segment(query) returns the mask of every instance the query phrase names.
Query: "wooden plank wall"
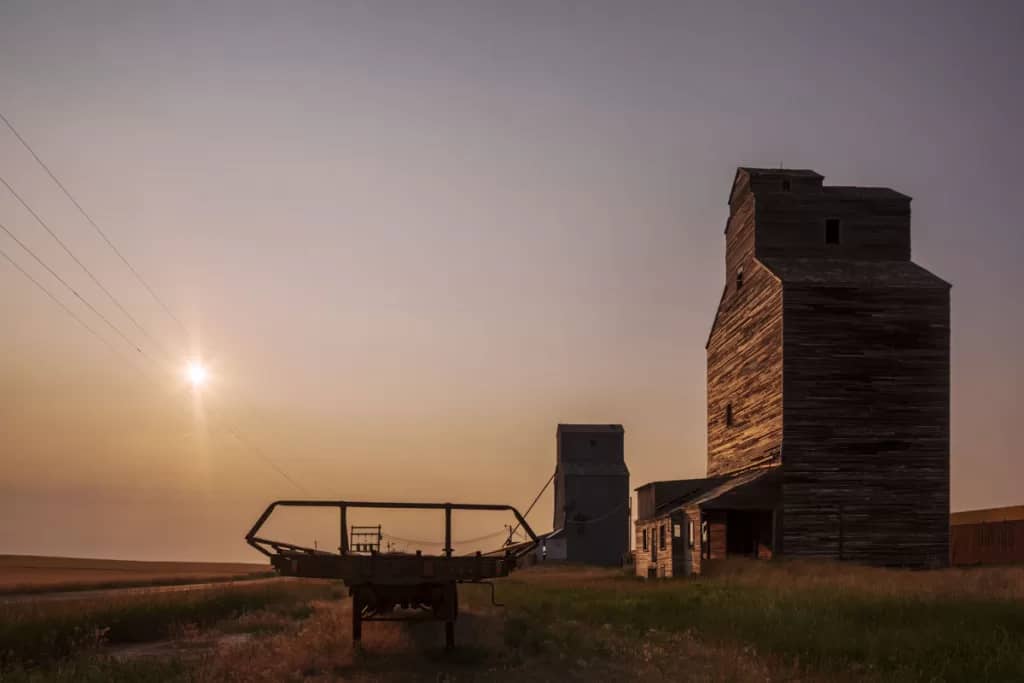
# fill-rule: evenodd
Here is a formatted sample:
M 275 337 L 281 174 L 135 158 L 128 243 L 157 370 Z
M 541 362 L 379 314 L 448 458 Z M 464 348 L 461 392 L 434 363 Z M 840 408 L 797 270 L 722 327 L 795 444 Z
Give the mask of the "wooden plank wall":
M 770 257 L 793 258 L 802 257 L 837 258 L 859 260 L 909 260 L 911 254 L 910 199 L 888 190 L 860 188 L 826 188 L 821 192 L 765 192 L 756 190 L 756 253 L 759 258 Z M 837 217 L 840 221 L 840 244 L 825 244 L 825 220 Z
M 674 546 L 672 542 L 672 519 L 666 516 L 661 518 L 637 522 L 636 527 L 634 564 L 636 576 L 645 578 L 649 576 L 649 570 L 654 567 L 656 578 L 667 578 L 675 575 L 676 563 L 683 559 L 674 554 Z M 659 528 L 665 528 L 665 548 L 658 547 L 656 562 L 651 560 L 651 545 L 644 551 L 642 536 L 645 529 L 648 533 L 648 544 L 655 544 L 659 543 Z
M 703 511 L 702 520 L 708 522 L 710 532 L 711 560 L 724 559 L 727 555 L 727 513 L 724 511 Z
M 694 546 L 690 551 L 691 573 L 695 575 L 700 575 L 702 566 L 701 514 L 699 507 L 695 506 L 688 506 L 683 511 L 685 516 L 693 521 L 695 532 L 695 541 Z
M 947 288 L 863 287 L 802 287 L 786 285 L 784 293 L 785 336 L 783 489 L 784 511 L 784 547 L 786 554 L 844 559 L 886 565 L 931 567 L 949 564 L 949 293 Z
M 709 476 L 731 472 L 762 460 L 782 444 L 782 289 L 777 278 L 751 258 L 744 267 L 744 285 L 736 292 L 735 282 L 730 283 L 722 302 L 707 348 L 707 422 L 708 456 L 707 472 Z M 733 427 L 726 424 L 726 407 L 732 405 Z
M 985 522 L 974 524 L 959 524 L 952 527 L 951 545 L 952 549 L 952 564 L 959 566 L 986 564 L 1024 564 L 1024 520 Z

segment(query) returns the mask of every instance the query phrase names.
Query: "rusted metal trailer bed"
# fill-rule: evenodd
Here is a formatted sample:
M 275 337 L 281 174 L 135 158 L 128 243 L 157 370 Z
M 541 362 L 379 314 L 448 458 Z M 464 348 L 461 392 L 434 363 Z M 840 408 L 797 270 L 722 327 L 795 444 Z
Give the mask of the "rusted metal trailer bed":
M 454 626 L 458 612 L 457 583 L 489 583 L 490 579 L 506 576 L 514 569 L 518 558 L 533 550 L 538 538 L 521 514 L 513 506 L 480 504 L 381 502 L 373 501 L 324 501 L 282 500 L 270 504 L 245 537 L 249 544 L 268 557 L 277 572 L 287 576 L 339 579 L 345 583 L 352 598 L 352 632 L 354 642 L 361 639 L 363 621 L 391 621 L 436 620 L 445 622 L 446 648 L 454 647 Z M 443 554 L 435 555 L 352 550 L 350 546 L 347 513 L 352 508 L 371 508 L 444 511 L 445 525 Z M 336 553 L 260 537 L 259 532 L 275 510 L 282 507 L 335 508 L 339 509 L 339 547 Z M 478 511 L 511 512 L 531 540 L 496 551 L 454 556 L 451 533 L 453 511 Z M 416 611 L 413 615 L 395 611 L 399 609 Z M 490 583 L 492 602 L 495 588 Z

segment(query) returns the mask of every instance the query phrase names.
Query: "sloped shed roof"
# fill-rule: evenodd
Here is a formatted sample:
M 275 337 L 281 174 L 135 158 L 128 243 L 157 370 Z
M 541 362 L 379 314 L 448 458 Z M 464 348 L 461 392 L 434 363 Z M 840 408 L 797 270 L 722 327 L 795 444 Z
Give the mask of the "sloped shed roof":
M 949 288 L 950 284 L 918 265 L 910 261 L 883 261 L 809 258 L 761 258 L 757 260 L 785 284 L 800 285 L 833 286 L 931 288 Z
M 1024 520 L 1024 505 L 956 512 L 951 514 L 951 524 L 955 526 L 959 525 L 1016 521 Z
M 749 509 L 771 507 L 777 502 L 781 480 L 781 467 L 773 466 L 743 472 L 738 474 L 689 480 L 685 483 L 693 485 L 685 493 L 657 507 L 650 519 L 664 516 L 683 508 L 695 506 L 708 509 Z

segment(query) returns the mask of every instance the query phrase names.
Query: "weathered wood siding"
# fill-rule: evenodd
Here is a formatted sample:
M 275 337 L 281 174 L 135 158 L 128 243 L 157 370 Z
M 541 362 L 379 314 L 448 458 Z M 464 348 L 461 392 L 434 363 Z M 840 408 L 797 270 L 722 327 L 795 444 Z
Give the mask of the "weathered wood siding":
M 984 522 L 973 524 L 957 524 L 953 526 L 951 535 L 952 563 L 959 566 L 985 564 L 1024 564 L 1024 520 Z
M 744 264 L 744 285 L 737 291 L 734 281 L 729 283 L 718 312 L 716 322 L 707 347 L 707 402 L 708 476 L 724 474 L 764 460 L 782 444 L 782 289 L 778 279 L 752 258 Z M 731 404 L 733 425 L 727 425 L 726 411 Z
M 946 287 L 914 288 L 874 284 L 869 286 L 790 286 L 784 287 L 784 443 L 783 458 L 784 552 L 789 555 L 814 556 L 900 566 L 942 566 L 949 563 L 949 293 Z
M 777 181 L 763 191 L 756 190 L 756 254 L 758 258 L 772 257 L 791 258 L 802 257 L 905 261 L 910 259 L 911 248 L 910 227 L 910 198 L 884 188 L 856 188 L 826 187 L 816 190 L 783 192 L 776 189 Z M 828 245 L 825 240 L 825 221 L 838 218 L 840 243 Z
M 707 522 L 710 539 L 710 558 L 705 559 L 715 560 L 727 558 L 727 511 L 714 511 L 704 511 L 702 515 L 702 522 Z
M 661 578 L 667 578 L 684 574 L 681 568 L 677 569 L 677 564 L 681 565 L 684 559 L 681 554 L 675 551 L 672 531 L 673 521 L 671 517 L 666 516 L 661 518 L 639 522 L 636 526 L 636 536 L 635 571 L 637 576 L 644 577 L 650 577 L 652 568 L 654 577 Z M 643 544 L 643 530 L 648 532 L 648 548 L 644 551 Z M 661 530 L 663 530 L 665 543 L 663 548 L 659 544 Z
M 650 569 L 654 568 L 654 576 L 658 578 L 683 577 L 700 573 L 700 512 L 696 507 L 686 511 L 677 510 L 670 514 L 657 519 L 639 520 L 636 525 L 635 548 L 635 572 L 638 577 L 651 577 Z M 666 540 L 665 549 L 658 548 L 655 559 L 652 554 L 650 544 L 659 542 L 659 530 L 663 526 L 665 530 Z M 694 545 L 690 548 L 688 532 L 688 521 L 692 522 Z M 649 535 L 647 550 L 643 549 L 643 533 L 645 529 Z
M 701 512 L 698 506 L 693 505 L 685 507 L 683 511 L 684 517 L 692 521 L 694 525 L 694 544 L 692 548 L 688 548 L 690 563 L 690 573 L 694 575 L 700 575 L 702 570 L 702 559 L 703 555 L 702 550 L 701 525 Z

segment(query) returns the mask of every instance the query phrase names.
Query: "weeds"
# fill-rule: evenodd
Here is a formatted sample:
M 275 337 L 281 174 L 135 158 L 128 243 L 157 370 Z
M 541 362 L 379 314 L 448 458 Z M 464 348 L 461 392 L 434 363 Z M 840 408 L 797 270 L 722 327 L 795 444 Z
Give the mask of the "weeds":
M 126 596 L 115 600 L 32 603 L 9 605 L 0 621 L 0 671 L 19 665 L 29 665 L 63 660 L 77 653 L 96 651 L 102 644 L 147 642 L 165 638 L 184 625 L 206 626 L 221 620 L 274 606 L 284 609 L 301 610 L 312 598 L 330 595 L 330 585 L 283 582 L 250 587 L 236 586 L 192 592 Z
M 743 644 L 813 670 L 834 672 L 854 670 L 884 678 L 919 680 L 1024 680 L 1024 610 L 1018 600 L 979 599 L 974 593 L 946 595 L 935 592 L 926 577 L 924 589 L 915 594 L 911 588 L 900 594 L 864 585 L 825 580 L 758 583 L 751 574 L 734 581 L 728 575 L 708 580 L 675 580 L 649 584 L 609 577 L 581 587 L 542 581 L 505 584 L 505 598 L 519 607 L 510 633 L 513 641 L 534 649 L 533 639 L 544 643 L 542 632 L 557 633 L 566 623 L 608 624 L 637 642 L 645 642 L 652 633 L 690 633 L 707 642 Z M 524 636 L 516 622 L 545 625 L 544 630 Z M 587 645 L 584 637 L 566 641 L 578 652 Z M 832 566 L 840 577 L 843 569 Z
M 906 572 L 822 564 L 777 562 L 719 567 L 712 576 L 694 580 L 637 581 L 618 572 L 567 566 L 529 569 L 498 583 L 498 596 L 509 608 L 492 608 L 486 591 L 466 584 L 459 589 L 466 610 L 458 619 L 457 651 L 444 653 L 441 625 L 371 622 L 365 627 L 362 648 L 352 648 L 350 602 L 336 586 L 280 584 L 284 594 L 206 595 L 177 604 L 125 604 L 92 608 L 88 614 L 58 612 L 19 621 L 33 633 L 12 640 L 8 620 L 1 622 L 0 641 L 18 655 L 0 675 L 4 681 L 92 680 L 284 681 L 293 680 L 636 680 L 761 681 L 765 680 L 892 681 L 1024 680 L 1024 569 L 929 572 Z M 193 644 L 193 650 L 151 662 L 118 664 L 95 656 L 97 642 L 131 642 L 174 633 Z M 44 662 L 54 651 L 80 655 L 34 670 L 29 663 Z M 251 635 L 232 639 L 224 633 Z M 43 643 L 29 648 L 32 637 Z

